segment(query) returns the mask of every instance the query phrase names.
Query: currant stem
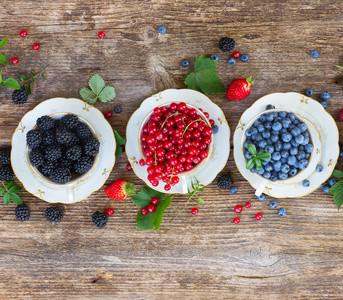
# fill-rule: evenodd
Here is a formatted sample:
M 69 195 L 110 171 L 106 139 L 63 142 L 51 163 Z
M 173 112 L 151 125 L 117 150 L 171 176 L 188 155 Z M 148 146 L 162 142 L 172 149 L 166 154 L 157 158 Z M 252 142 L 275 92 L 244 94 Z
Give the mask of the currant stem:
M 173 116 L 181 114 L 182 113 L 177 112 L 173 114 L 172 114 L 165 119 L 160 128 L 160 131 L 162 129 L 168 119 Z
M 7 192 L 9 192 L 8 188 L 7 190 L 7 185 L 5 185 L 4 181 L 1 181 L 2 184 L 6 191 Z
M 187 130 L 192 123 L 196 122 L 200 121 L 198 122 L 202 122 L 206 123 L 204 120 L 200 119 L 198 120 L 194 120 L 186 126 L 186 127 L 183 132 L 182 137 L 182 139 L 184 135 Z
M 24 84 L 33 78 L 35 78 L 37 76 L 43 74 L 41 73 L 45 73 L 43 72 L 51 65 L 47 65 L 43 70 L 32 77 L 30 77 L 26 80 L 23 81 Z
M 182 210 L 176 215 L 178 216 L 176 216 L 172 219 L 171 224 L 176 218 L 180 217 L 179 216 L 185 209 L 190 200 L 190 198 L 189 198 Z

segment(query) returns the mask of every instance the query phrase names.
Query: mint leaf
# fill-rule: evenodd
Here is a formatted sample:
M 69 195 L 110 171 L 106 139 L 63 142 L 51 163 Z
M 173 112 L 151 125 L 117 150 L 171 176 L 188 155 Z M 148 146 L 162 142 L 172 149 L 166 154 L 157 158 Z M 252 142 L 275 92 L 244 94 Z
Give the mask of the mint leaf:
M 172 197 L 173 196 L 170 196 L 160 202 L 157 206 L 157 210 L 156 208 L 154 223 L 153 224 L 156 230 L 159 230 L 161 225 L 165 209 L 171 205 Z
M 16 193 L 22 190 L 20 186 L 15 185 L 10 188 L 7 186 L 7 190 L 8 189 L 10 193 Z
M 88 83 L 93 92 L 98 96 L 99 96 L 100 92 L 104 89 L 105 85 L 105 82 L 102 77 L 98 74 L 95 74 L 90 78 Z
M 4 193 L 6 190 L 6 188 L 4 187 L 0 189 L 0 195 L 4 194 Z
M 343 180 L 339 181 L 330 188 L 329 193 L 334 195 L 334 201 L 338 208 L 339 209 L 343 203 Z
M 99 96 L 99 99 L 100 101 L 105 103 L 110 101 L 116 97 L 115 89 L 114 88 L 110 86 L 106 86 L 101 92 Z
M 114 132 L 116 143 L 116 149 L 115 154 L 116 158 L 120 156 L 122 153 L 122 149 L 120 145 L 125 145 L 125 140 L 120 136 L 116 130 L 114 130 Z
M 0 44 L 0 48 L 4 47 L 5 46 L 7 42 L 8 36 L 7 36 L 2 40 L 1 40 Z
M 197 58 L 194 64 L 194 72 L 190 73 L 186 78 L 185 83 L 188 88 L 196 90 L 201 91 L 206 94 L 219 94 L 225 92 L 225 89 L 220 80 L 216 72 L 216 67 L 218 64 L 218 62 L 210 59 L 211 58 L 206 58 L 202 55 Z
M 18 81 L 12 78 L 7 78 L 4 82 L 4 84 L 8 86 L 8 87 L 12 89 L 16 89 L 19 90 L 20 88 L 20 86 L 18 82 L 16 82 Z
M 332 174 L 334 176 L 338 178 L 342 178 L 343 176 L 343 172 L 338 170 L 334 170 Z
M 5 56 L 1 53 L 0 54 L 0 64 L 6 65 L 7 64 L 7 60 Z
M 246 168 L 246 169 L 250 170 L 251 169 L 254 167 L 254 162 L 253 158 L 251 158 L 247 161 Z
M 164 194 L 153 189 L 149 187 L 143 187 L 138 193 L 131 197 L 132 200 L 134 204 L 140 208 L 144 208 L 148 206 L 150 204 L 152 197 L 158 197 L 161 203 L 164 197 Z
M 97 99 L 97 95 L 92 91 L 85 87 L 84 87 L 80 89 L 79 93 L 82 99 L 87 102 L 91 104 L 93 104 L 95 103 Z
M 3 200 L 6 206 L 7 205 L 8 206 L 11 200 L 10 195 L 8 192 L 4 194 L 3 199 Z
M 22 200 L 17 194 L 13 193 L 9 192 L 11 193 L 9 193 L 11 198 L 16 205 L 20 205 L 24 203 L 23 202 Z
M 248 144 L 247 148 L 249 152 L 253 155 L 257 155 L 257 151 L 256 147 L 253 143 L 249 143 L 251 144 Z

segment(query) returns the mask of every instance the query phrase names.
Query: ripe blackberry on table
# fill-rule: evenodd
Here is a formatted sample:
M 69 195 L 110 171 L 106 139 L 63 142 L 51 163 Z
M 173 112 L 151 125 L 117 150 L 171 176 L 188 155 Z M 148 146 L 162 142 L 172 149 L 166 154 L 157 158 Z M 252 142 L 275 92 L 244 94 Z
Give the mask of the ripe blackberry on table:
M 55 130 L 53 129 L 49 129 L 51 130 L 47 130 L 42 133 L 42 142 L 44 146 L 46 146 L 54 144 L 56 141 L 55 134 Z
M 55 126 L 55 122 L 53 118 L 49 116 L 45 115 L 36 120 L 36 124 L 41 130 L 45 131 L 51 129 L 53 129 Z
M 79 174 L 83 174 L 87 172 L 91 169 L 93 165 L 93 161 L 90 157 L 86 156 L 82 156 L 78 161 L 76 161 L 73 167 L 74 172 Z
M 233 181 L 230 175 L 226 174 L 228 175 L 224 175 L 219 178 L 217 182 L 218 187 L 222 188 L 223 189 L 230 189 L 232 187 Z
M 99 228 L 101 229 L 106 226 L 108 219 L 108 218 L 105 214 L 101 213 L 98 211 L 96 211 L 92 216 L 92 220 L 95 225 Z
M 34 149 L 34 148 L 38 148 L 41 144 L 42 142 L 42 132 L 38 129 L 33 129 L 26 133 L 26 139 L 28 146 Z
M 67 129 L 63 127 L 58 127 L 56 130 L 56 139 L 58 143 L 68 146 L 74 145 L 78 143 L 79 141 L 79 140 L 75 133 L 70 131 Z
M 45 215 L 48 220 L 52 223 L 59 223 L 63 217 L 64 215 L 63 211 L 60 208 L 56 207 L 50 207 L 46 209 Z
M 12 99 L 15 104 L 23 104 L 27 102 L 28 96 L 28 95 L 24 88 L 19 89 L 21 90 L 14 90 L 12 94 Z
M 44 162 L 44 155 L 40 148 L 35 148 L 34 150 L 33 148 L 30 154 L 30 161 L 33 166 L 37 167 L 41 166 Z
M 219 47 L 221 51 L 226 52 L 233 50 L 235 47 L 235 41 L 231 38 L 225 37 L 221 39 L 219 43 Z
M 52 172 L 51 177 L 52 181 L 56 182 L 54 183 L 64 184 L 70 181 L 71 177 L 71 173 L 70 170 L 64 167 L 58 167 Z
M 9 166 L 1 166 L 0 169 L 0 181 L 9 180 L 11 180 L 13 178 L 14 174 L 12 170 Z
M 66 154 L 66 158 L 74 161 L 80 159 L 82 154 L 82 150 L 80 146 L 79 145 L 75 145 L 68 148 L 67 147 Z
M 58 165 L 58 163 L 56 162 L 44 162 L 42 166 L 41 165 L 41 170 L 43 174 L 44 175 L 46 176 L 50 176 L 55 170 Z
M 77 116 L 72 114 L 68 114 L 64 116 L 60 119 L 61 124 L 63 124 L 67 129 L 72 130 L 76 129 L 79 123 L 79 120 Z
M 77 136 L 82 140 L 90 138 L 92 135 L 92 134 L 88 126 L 84 123 L 82 123 L 80 122 L 76 128 L 75 131 Z
M 48 161 L 53 162 L 51 161 L 56 161 L 62 157 L 62 150 L 61 146 L 57 144 L 52 144 L 54 145 L 47 146 L 45 149 L 45 153 L 44 158 Z
M 25 204 L 20 204 L 22 205 L 18 205 L 15 210 L 15 214 L 16 218 L 22 222 L 27 221 L 29 220 L 30 216 L 30 211 L 29 207 Z
M 95 156 L 98 154 L 99 150 L 100 143 L 96 138 L 92 137 L 84 141 L 83 145 L 82 143 L 82 148 L 85 155 L 94 157 Z
M 3 165 L 10 165 L 10 150 L 4 150 L 0 152 L 0 164 Z

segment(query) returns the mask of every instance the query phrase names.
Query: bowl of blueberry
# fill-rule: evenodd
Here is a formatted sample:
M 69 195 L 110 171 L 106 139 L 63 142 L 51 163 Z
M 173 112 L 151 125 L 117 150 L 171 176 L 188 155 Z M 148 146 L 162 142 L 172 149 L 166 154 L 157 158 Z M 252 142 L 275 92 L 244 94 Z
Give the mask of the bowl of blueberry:
M 250 120 L 242 136 L 241 144 L 242 154 L 246 162 L 246 167 L 252 173 L 261 179 L 255 194 L 261 194 L 266 182 L 271 181 L 276 184 L 287 185 L 291 185 L 299 183 L 310 176 L 314 171 L 321 158 L 321 142 L 318 132 L 311 122 L 299 115 L 286 109 L 276 109 L 271 105 L 267 105 L 266 110 L 260 113 Z

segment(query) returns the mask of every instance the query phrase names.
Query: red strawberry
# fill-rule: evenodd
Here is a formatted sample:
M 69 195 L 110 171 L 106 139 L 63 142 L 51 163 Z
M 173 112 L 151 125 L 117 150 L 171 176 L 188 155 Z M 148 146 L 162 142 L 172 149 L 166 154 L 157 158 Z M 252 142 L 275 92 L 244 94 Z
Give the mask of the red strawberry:
M 254 81 L 255 80 L 252 80 L 251 76 L 250 76 L 245 79 L 240 78 L 232 81 L 226 93 L 227 100 L 234 101 L 242 100 L 249 96 L 249 95 L 251 91 L 251 86 L 253 85 Z
M 107 195 L 113 199 L 117 200 L 121 200 L 125 199 L 128 195 L 133 195 L 135 191 L 135 188 L 133 183 L 129 183 L 125 180 L 121 179 L 118 179 L 111 184 L 107 187 L 106 187 L 104 191 L 106 195 Z
M 343 121 L 343 109 L 342 109 L 339 114 L 338 119 L 341 121 Z

